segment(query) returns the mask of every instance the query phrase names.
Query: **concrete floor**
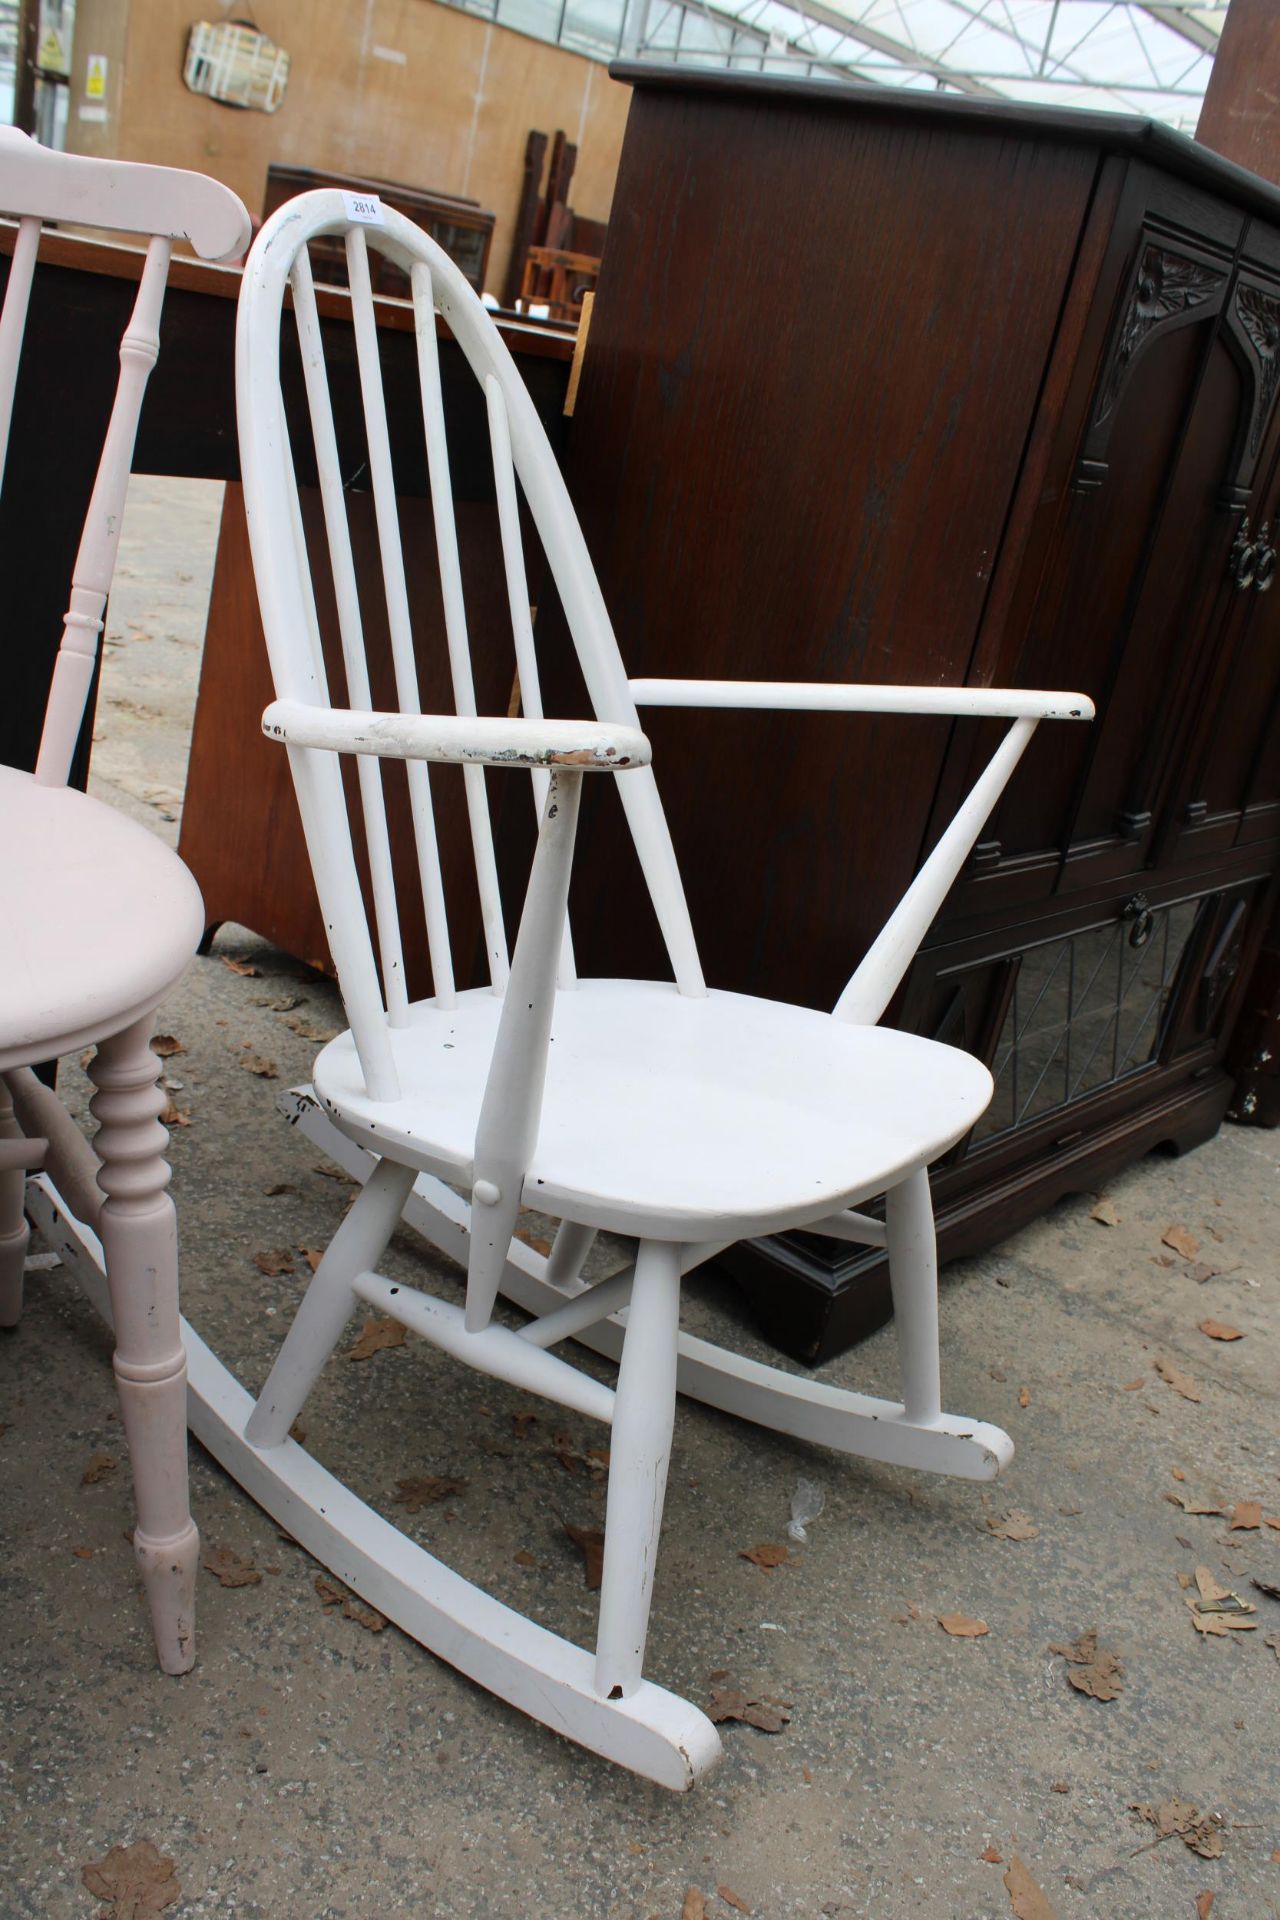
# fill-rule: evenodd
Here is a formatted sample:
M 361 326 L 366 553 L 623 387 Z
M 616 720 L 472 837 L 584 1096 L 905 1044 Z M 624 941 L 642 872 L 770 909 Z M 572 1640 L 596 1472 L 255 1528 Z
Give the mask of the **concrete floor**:
M 1082 1195 L 990 1254 L 949 1269 L 941 1302 L 947 1404 L 1006 1426 L 1019 1451 L 1003 1483 L 986 1489 L 837 1458 L 681 1402 L 650 1643 L 652 1676 L 701 1702 L 720 1684 L 791 1702 L 791 1721 L 778 1736 L 728 1724 L 721 1771 L 684 1800 L 633 1780 L 524 1721 L 388 1628 L 376 1634 L 319 1601 L 316 1568 L 195 1448 L 191 1491 L 205 1543 L 253 1557 L 261 1581 L 230 1589 L 201 1574 L 198 1668 L 180 1681 L 156 1672 L 126 1542 L 131 1493 L 103 1330 L 56 1270 L 32 1272 L 24 1323 L 0 1342 L 4 1553 L 0 1561 L 0 1918 L 54 1920 L 98 1911 L 80 1873 L 114 1844 L 148 1839 L 173 1859 L 182 1896 L 165 1912 L 269 1920 L 378 1920 L 401 1915 L 520 1920 L 673 1920 L 747 1910 L 768 1920 L 991 1920 L 1014 1913 L 1067 1920 L 1193 1920 L 1211 1890 L 1213 1920 L 1269 1920 L 1280 1914 L 1280 1602 L 1250 1587 L 1250 1575 L 1280 1584 L 1280 1530 L 1182 1513 L 1169 1495 L 1280 1516 L 1277 1135 L 1229 1129 L 1191 1157 L 1144 1161 L 1111 1187 L 1118 1226 L 1096 1224 Z M 167 1063 L 173 1101 L 190 1119 L 172 1135 L 186 1312 L 256 1386 L 301 1287 L 302 1247 L 325 1244 L 350 1192 L 273 1109 L 278 1090 L 305 1079 L 315 1044 L 287 1024 L 333 1025 L 333 990 L 248 934 L 230 928 L 192 969 L 160 1020 L 185 1049 Z M 456 1368 L 413 1338 L 359 1366 L 336 1359 L 306 1411 L 307 1444 L 394 1518 L 397 1480 L 427 1472 L 465 1478 L 462 1491 L 404 1521 L 417 1538 L 554 1629 L 588 1639 L 595 1610 L 562 1522 L 599 1523 L 602 1485 L 558 1460 L 598 1443 L 586 1424 Z M 150 484 L 132 498 L 94 757 L 98 789 L 174 836 L 217 491 Z M 1258 1629 L 1213 1639 L 1195 1633 L 1178 1579 L 1200 1564 L 1256 1602 Z M 1094 1626 L 1125 1669 L 1117 1699 L 1085 1698 L 1050 1649 Z M 798 1477 L 819 1482 L 827 1503 L 795 1565 L 762 1573 L 741 1550 L 781 1540 Z M 767 1358 L 728 1288 L 702 1276 L 689 1283 L 686 1320 Z M 1177 1796 L 1220 1823 L 1221 1857 L 1204 1859 L 1130 1810 Z M 894 1343 L 889 1330 L 824 1371 L 831 1380 L 891 1389 Z M 1177 1222 L 1222 1272 L 1201 1283 L 1161 1238 Z M 1015 1853 L 1046 1895 L 1040 1907 L 1004 1884 Z M 936 1617 L 958 1611 L 988 1623 L 983 1638 L 949 1638 Z M 1012 1508 L 1031 1516 L 1037 1537 L 1010 1541 L 990 1530 Z M 1201 1398 L 1190 1402 L 1156 1374 L 1157 1361 L 1195 1377 Z M 391 1262 L 408 1279 L 430 1264 L 406 1235 Z M 291 1249 L 295 1272 L 264 1276 L 254 1254 Z M 241 1070 L 246 1049 L 275 1062 L 274 1081 Z M 1245 1335 L 1221 1344 L 1197 1329 L 1210 1316 Z M 62 1086 L 82 1112 L 84 1075 L 68 1062 Z M 92 1485 L 81 1478 L 97 1452 L 119 1462 Z

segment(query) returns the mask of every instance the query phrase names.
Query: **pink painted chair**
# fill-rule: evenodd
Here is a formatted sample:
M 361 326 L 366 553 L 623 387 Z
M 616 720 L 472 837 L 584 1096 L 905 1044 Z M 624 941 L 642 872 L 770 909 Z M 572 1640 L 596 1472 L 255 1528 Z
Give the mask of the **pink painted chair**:
M 158 328 L 173 239 L 186 239 L 204 258 L 225 258 L 244 249 L 249 215 L 233 193 L 201 175 L 53 153 L 11 128 L 0 129 L 0 210 L 20 218 L 0 324 L 0 472 L 4 464 L 41 223 L 50 220 L 147 237 L 147 255 L 134 308 L 120 347 L 121 374 L 82 536 L 34 774 L 0 765 L 0 1326 L 18 1322 L 29 1232 L 24 1213 L 26 1178 L 40 1169 L 45 1192 L 83 1223 L 105 1273 L 98 1297 L 116 1330 L 115 1366 L 138 1511 L 133 1547 L 146 1589 L 160 1663 L 168 1673 L 193 1665 L 194 1586 L 198 1545 L 187 1497 L 185 1363 L 178 1316 L 176 1221 L 168 1185 L 158 1059 L 149 1044 L 155 1007 L 185 970 L 201 936 L 204 912 L 196 885 L 175 854 L 144 828 L 66 784 L 92 678 L 115 560 L 135 435 L 146 382 L 158 350 Z M 94 1151 L 31 1066 L 92 1044 Z

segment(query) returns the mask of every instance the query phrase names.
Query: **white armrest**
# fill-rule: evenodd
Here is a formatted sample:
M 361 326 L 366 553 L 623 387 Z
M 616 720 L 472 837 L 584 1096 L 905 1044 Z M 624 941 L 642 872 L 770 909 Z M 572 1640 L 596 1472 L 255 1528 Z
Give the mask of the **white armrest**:
M 271 704 L 262 716 L 262 728 L 267 737 L 288 745 L 379 757 L 525 768 L 565 768 L 584 771 L 618 772 L 650 764 L 652 748 L 638 729 L 599 722 L 443 715 L 416 715 L 331 708 L 284 700 Z
M 958 687 L 897 686 L 844 683 L 818 683 L 649 678 L 628 681 L 629 691 L 638 706 L 879 713 L 1013 719 L 1021 718 L 1091 720 L 1095 714 L 1092 701 L 1081 693 Z

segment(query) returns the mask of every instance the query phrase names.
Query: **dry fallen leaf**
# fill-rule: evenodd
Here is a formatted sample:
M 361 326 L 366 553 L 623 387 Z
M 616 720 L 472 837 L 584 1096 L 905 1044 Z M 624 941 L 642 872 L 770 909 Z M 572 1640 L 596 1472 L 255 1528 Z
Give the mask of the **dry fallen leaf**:
M 252 1556 L 244 1556 L 230 1549 L 221 1547 L 207 1547 L 202 1554 L 201 1563 L 205 1570 L 217 1578 L 224 1588 L 237 1588 L 243 1586 L 261 1584 L 262 1574 L 254 1565 Z
M 326 1044 L 336 1038 L 340 1030 L 333 1027 L 322 1027 L 300 1016 L 296 1015 L 285 1019 L 284 1025 L 304 1039 L 312 1042 Z
M 93 1485 L 98 1483 L 108 1474 L 115 1470 L 117 1463 L 113 1456 L 105 1452 L 95 1452 L 90 1458 L 82 1474 L 81 1485 Z
M 1003 1857 L 997 1848 L 989 1844 L 978 1857 L 983 1861 L 991 1864 L 1003 1864 Z
M 729 1906 L 746 1915 L 751 1915 L 752 1910 L 741 1897 L 726 1885 L 717 1884 L 717 1892 L 720 1898 Z
M 1182 1225 L 1171 1225 L 1162 1236 L 1162 1243 L 1171 1248 L 1189 1262 L 1194 1260 L 1200 1248 L 1200 1242 Z
M 94 1558 L 95 1550 L 92 1546 L 76 1546 L 72 1551 L 75 1557 L 82 1560 L 88 1560 Z M 1255 1581 L 1255 1585 L 1259 1584 Z
M 221 954 L 220 958 L 223 965 L 234 974 L 244 977 L 256 977 L 258 973 L 257 967 L 249 963 L 238 960 L 231 956 Z
M 552 1243 L 548 1238 L 534 1233 L 530 1229 L 517 1228 L 514 1235 L 534 1251 L 545 1257 L 550 1255 L 552 1248 Z
M 1198 1283 L 1202 1284 L 1215 1277 L 1221 1269 L 1207 1263 L 1197 1262 L 1186 1268 L 1186 1277 Z
M 1176 1492 L 1166 1492 L 1164 1497 L 1190 1515 L 1224 1515 L 1226 1510 L 1221 1504 L 1214 1504 L 1198 1500 L 1192 1496 L 1180 1494 Z
M 285 1247 L 257 1252 L 254 1256 L 254 1263 L 263 1274 L 272 1277 L 293 1273 L 295 1269 L 294 1261 L 290 1250 Z
M 691 1887 L 686 1890 L 681 1912 L 681 1920 L 706 1920 L 706 1909 L 704 1896 L 698 1888 Z
M 938 1623 L 948 1635 L 955 1637 L 980 1637 L 988 1634 L 990 1628 L 984 1621 L 957 1613 L 950 1613 L 937 1617 Z
M 1233 1630 L 1250 1630 L 1257 1627 L 1256 1608 L 1232 1591 L 1220 1585 L 1208 1567 L 1198 1566 L 1195 1571 L 1197 1595 L 1185 1594 L 1184 1599 L 1191 1612 L 1193 1624 L 1203 1635 L 1222 1636 Z
M 1229 1530 L 1259 1530 L 1263 1521 L 1260 1502 L 1238 1502 L 1232 1510 Z
M 534 1555 L 527 1549 L 519 1549 L 514 1556 L 515 1564 L 528 1568 L 533 1568 L 537 1564 Z
M 1119 1226 L 1120 1218 L 1111 1199 L 1106 1196 L 1102 1196 L 1091 1210 L 1090 1218 L 1097 1223 L 1112 1227 Z
M 388 1623 L 387 1618 L 377 1610 L 359 1601 L 353 1596 L 348 1596 L 344 1601 L 342 1607 L 343 1617 L 352 1620 L 366 1630 L 373 1633 L 378 1633 L 384 1630 Z
M 404 1506 L 410 1514 L 415 1514 L 426 1506 L 466 1490 L 468 1483 L 467 1479 L 432 1475 L 421 1475 L 397 1480 L 398 1491 L 393 1497 L 393 1503 Z
M 1196 1900 L 1196 1912 L 1197 1920 L 1209 1920 L 1216 1894 L 1211 1890 L 1201 1891 Z
M 604 1535 L 601 1530 L 592 1528 L 581 1528 L 567 1522 L 562 1522 L 565 1534 L 579 1549 L 583 1555 L 585 1584 L 588 1590 L 599 1590 L 602 1581 L 604 1546 Z
M 355 1344 L 349 1349 L 346 1357 L 351 1361 L 362 1361 L 385 1349 L 399 1348 L 405 1343 L 406 1330 L 400 1322 L 388 1317 L 379 1317 L 365 1321 Z
M 1013 1855 L 1003 1879 L 1010 1898 L 1011 1909 L 1018 1920 L 1057 1920 L 1054 1911 L 1043 1891 L 1019 1856 Z
M 1198 1384 L 1192 1378 L 1164 1360 L 1156 1359 L 1155 1369 L 1160 1378 L 1186 1399 L 1199 1403 L 1201 1396 Z
M 264 1194 L 268 1197 L 275 1197 L 283 1195 L 296 1193 L 297 1189 L 288 1182 L 277 1182 L 263 1189 Z
M 1063 1657 L 1068 1662 L 1067 1677 L 1073 1687 L 1091 1697 L 1105 1701 L 1115 1699 L 1123 1689 L 1123 1667 L 1115 1654 L 1097 1644 L 1098 1629 L 1094 1627 L 1084 1632 L 1070 1645 L 1052 1644 L 1048 1650 Z
M 1263 1644 L 1274 1651 L 1279 1662 L 1280 1660 L 1280 1629 L 1266 1636 Z
M 171 1034 L 157 1034 L 152 1037 L 151 1048 L 160 1058 L 169 1058 L 186 1051 L 185 1046 L 177 1037 Z
M 716 1688 L 705 1710 L 713 1723 L 737 1722 L 749 1725 L 760 1731 L 771 1734 L 780 1733 L 792 1716 L 785 1703 L 749 1697 L 743 1690 L 730 1688 Z
M 1143 1803 L 1129 1803 L 1131 1810 L 1154 1826 L 1160 1841 L 1177 1835 L 1191 1851 L 1205 1858 L 1218 1858 L 1223 1850 L 1220 1817 L 1212 1814 L 1201 1815 L 1197 1806 L 1174 1796 L 1154 1806 Z
M 313 1275 L 317 1270 L 323 1258 L 323 1250 L 302 1245 L 299 1250 Z
M 1013 1541 L 1025 1541 L 1039 1537 L 1040 1529 L 1025 1512 L 1013 1508 L 1001 1519 L 997 1520 L 987 1516 L 986 1529 L 996 1538 Z
M 799 1557 L 793 1555 L 785 1545 L 761 1543 L 749 1550 L 740 1550 L 738 1556 L 750 1562 L 762 1571 L 768 1573 L 781 1566 L 790 1566 L 799 1564 Z
M 1029 1406 L 1030 1398 L 1030 1392 L 1028 1387 L 1023 1386 L 1020 1391 L 1018 1397 L 1018 1404 L 1020 1408 L 1025 1409 Z
M 278 1069 L 274 1061 L 252 1052 L 248 1052 L 241 1057 L 239 1064 L 243 1069 L 260 1077 L 271 1079 L 278 1077 Z
M 1145 1377 L 1139 1377 L 1132 1381 L 1123 1384 L 1121 1390 L 1128 1392 L 1136 1391 L 1142 1388 L 1146 1384 Z
M 181 1892 L 172 1857 L 160 1855 L 151 1842 L 144 1840 L 128 1846 L 114 1845 L 102 1860 L 83 1865 L 81 1871 L 84 1887 L 97 1898 L 112 1903 L 109 1913 L 104 1909 L 105 1920 L 150 1920 L 179 1899 Z
M 1210 1339 L 1223 1342 L 1231 1342 L 1244 1337 L 1240 1330 L 1211 1318 L 1207 1318 L 1198 1323 L 1198 1330 Z
M 516 1438 L 522 1440 L 526 1438 L 531 1427 L 538 1423 L 538 1417 L 536 1413 L 526 1411 L 513 1413 L 512 1418 L 513 1430 Z
M 171 1098 L 167 1099 L 159 1117 L 162 1124 L 168 1129 L 189 1127 L 191 1123 L 190 1110 L 179 1110 Z
M 1251 1584 L 1258 1590 L 1272 1598 L 1280 1601 L 1280 1585 L 1259 1579 L 1256 1575 L 1251 1577 Z
M 321 1574 L 314 1577 L 313 1586 L 325 1609 L 340 1606 L 343 1617 L 354 1621 L 367 1630 L 376 1633 L 382 1631 L 388 1623 L 386 1617 L 376 1610 L 363 1604 L 346 1588 Z

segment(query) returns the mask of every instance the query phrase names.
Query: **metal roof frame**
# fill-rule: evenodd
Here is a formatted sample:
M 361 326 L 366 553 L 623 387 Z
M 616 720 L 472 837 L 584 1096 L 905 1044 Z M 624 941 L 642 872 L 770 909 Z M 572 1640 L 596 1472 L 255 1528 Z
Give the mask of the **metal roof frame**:
M 629 7 L 624 47 L 633 56 L 776 71 L 801 70 L 821 76 L 945 90 L 986 98 L 1080 105 L 1140 113 L 1190 131 L 1194 128 L 1229 0 L 641 0 Z M 674 8 L 700 16 L 713 31 L 685 47 L 678 31 L 673 46 L 670 17 Z

